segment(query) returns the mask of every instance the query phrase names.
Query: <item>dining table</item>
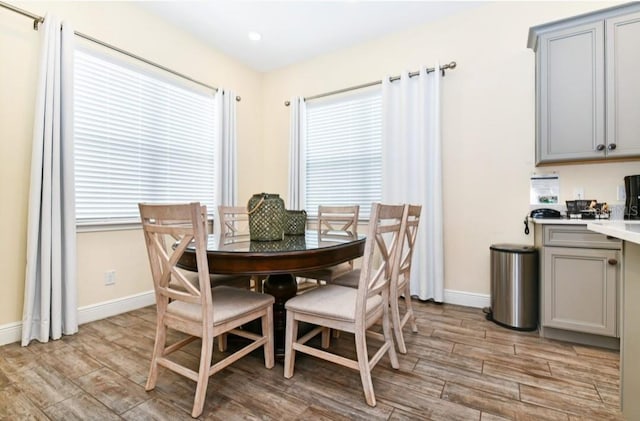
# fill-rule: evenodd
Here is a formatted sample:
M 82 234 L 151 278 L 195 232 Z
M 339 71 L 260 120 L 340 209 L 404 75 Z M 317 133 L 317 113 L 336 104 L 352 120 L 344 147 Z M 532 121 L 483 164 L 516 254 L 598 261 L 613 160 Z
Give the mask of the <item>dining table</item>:
M 285 302 L 297 294 L 298 288 L 296 274 L 329 267 L 361 257 L 364 253 L 365 235 L 326 235 L 316 230 L 307 230 L 304 235 L 284 235 L 281 240 L 269 241 L 253 241 L 246 237 L 226 237 L 219 234 L 209 234 L 207 244 L 207 256 L 209 272 L 213 274 L 246 275 L 255 275 L 266 278 L 263 285 L 263 292 L 274 296 L 274 319 L 275 355 L 281 358 L 284 354 L 284 339 L 286 323 Z M 188 247 L 178 262 L 180 268 L 191 271 L 197 271 L 195 247 Z

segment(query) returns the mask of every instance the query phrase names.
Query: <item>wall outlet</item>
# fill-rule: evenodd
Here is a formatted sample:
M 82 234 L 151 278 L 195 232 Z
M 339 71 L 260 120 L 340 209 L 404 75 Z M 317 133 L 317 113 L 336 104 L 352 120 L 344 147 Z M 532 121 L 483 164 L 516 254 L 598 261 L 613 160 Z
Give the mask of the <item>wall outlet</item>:
M 620 201 L 625 201 L 626 199 L 626 195 L 625 186 L 623 185 L 618 185 L 617 188 L 617 200 Z
M 108 286 L 109 285 L 114 285 L 116 281 L 116 271 L 114 270 L 109 270 L 111 271 L 106 271 L 104 274 L 104 284 Z
M 584 188 L 582 187 L 577 187 L 573 189 L 573 198 L 576 200 L 584 200 L 585 195 L 584 194 Z

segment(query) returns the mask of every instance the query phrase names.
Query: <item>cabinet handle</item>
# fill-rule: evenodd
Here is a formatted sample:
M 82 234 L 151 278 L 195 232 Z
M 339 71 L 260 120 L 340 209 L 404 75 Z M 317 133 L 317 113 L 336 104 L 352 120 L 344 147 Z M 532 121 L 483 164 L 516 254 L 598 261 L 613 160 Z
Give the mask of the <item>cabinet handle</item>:
M 596 147 L 596 151 L 603 151 L 605 149 L 605 145 L 603 144 L 598 144 Z
M 613 258 L 609 258 L 611 259 L 608 259 L 608 264 L 613 265 L 617 265 L 618 262 L 617 259 Z
M 616 149 L 616 144 L 614 143 L 612 143 L 608 145 L 608 150 L 612 151 Z

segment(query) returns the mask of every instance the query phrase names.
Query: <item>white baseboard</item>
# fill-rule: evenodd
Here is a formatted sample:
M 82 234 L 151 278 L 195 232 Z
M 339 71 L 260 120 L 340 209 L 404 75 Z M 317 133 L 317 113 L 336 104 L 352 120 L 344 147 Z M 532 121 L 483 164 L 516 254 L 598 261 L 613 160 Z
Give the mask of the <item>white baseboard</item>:
M 155 303 L 155 295 L 153 291 L 150 291 L 79 308 L 78 311 L 78 321 L 80 325 L 120 314 L 151 305 Z M 444 290 L 444 302 L 447 303 L 477 308 L 481 308 L 490 306 L 490 295 L 451 290 Z M 11 343 L 18 342 L 21 340 L 21 322 L 15 322 L 0 326 L 0 346 Z
M 22 332 L 22 322 L 15 322 L 0 326 L 0 346 L 20 341 Z
M 450 290 L 444 290 L 444 302 L 449 304 L 453 304 L 470 307 L 479 308 L 490 307 L 490 295 L 486 294 L 470 293 L 470 292 Z
M 153 291 L 150 291 L 142 293 L 79 308 L 78 311 L 78 322 L 80 325 L 120 314 L 151 305 L 155 303 L 155 295 Z M 21 341 L 22 329 L 22 322 L 15 322 L 0 326 L 0 346 Z
M 99 320 L 141 308 L 151 305 L 155 303 L 155 292 L 153 290 L 126 297 L 116 299 L 100 303 L 79 308 L 78 311 L 78 324 L 80 325 L 94 321 Z

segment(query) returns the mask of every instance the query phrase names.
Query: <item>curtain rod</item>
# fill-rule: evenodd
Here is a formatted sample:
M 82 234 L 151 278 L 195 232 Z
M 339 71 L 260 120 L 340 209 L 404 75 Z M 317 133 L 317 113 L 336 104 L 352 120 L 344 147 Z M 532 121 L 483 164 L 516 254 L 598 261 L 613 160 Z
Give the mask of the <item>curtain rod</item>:
M 304 101 L 311 100 L 355 90 L 377 85 L 382 84 L 383 80 L 378 80 L 376 81 L 370 82 L 363 84 L 349 87 L 337 90 L 302 98 Z M 450 63 L 442 65 L 439 69 L 443 72 L 447 69 L 455 69 L 457 65 L 455 61 L 451 61 Z M 401 76 L 396 76 L 389 77 L 389 81 L 392 82 L 400 80 Z M 418 71 L 408 73 L 410 78 L 411 77 L 419 76 L 420 72 Z M 427 68 L 425 72 L 429 73 L 433 72 L 437 69 L 433 68 Z M 289 106 L 291 102 L 287 100 L 284 103 L 285 106 Z
M 113 50 L 137 60 L 138 60 L 189 81 L 217 92 L 218 88 L 209 85 L 194 79 L 188 76 L 159 64 L 127 51 L 120 48 L 77 31 L 74 31 L 74 34 L 79 37 Z M 44 22 L 44 17 L 37 15 L 4 2 L 0 1 L 0 7 L 7 9 L 27 17 L 33 19 L 33 26 L 34 30 L 38 30 L 38 25 Z M 241 97 L 236 95 L 236 101 L 240 101 Z

